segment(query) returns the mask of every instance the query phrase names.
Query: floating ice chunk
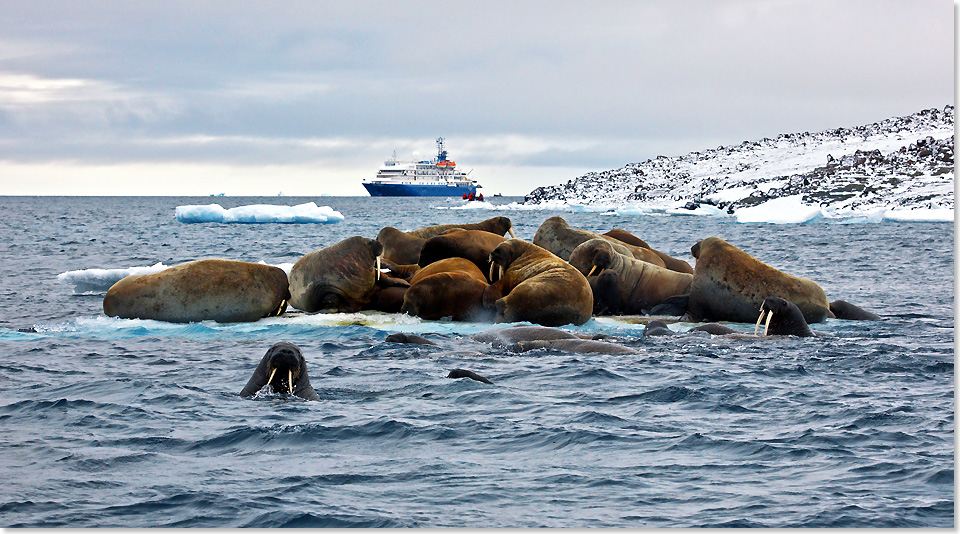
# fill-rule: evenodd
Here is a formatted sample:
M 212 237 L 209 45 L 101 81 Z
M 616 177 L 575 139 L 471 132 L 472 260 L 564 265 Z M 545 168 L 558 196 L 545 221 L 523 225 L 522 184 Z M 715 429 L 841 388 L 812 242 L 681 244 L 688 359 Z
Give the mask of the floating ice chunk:
M 955 213 L 954 209 L 893 209 L 886 212 L 884 215 L 885 220 L 901 222 L 953 222 L 955 219 Z
M 820 206 L 809 206 L 802 203 L 802 195 L 793 195 L 770 200 L 757 206 L 737 210 L 735 216 L 738 222 L 743 223 L 759 222 L 779 224 L 801 223 L 824 217 Z
M 159 262 L 151 266 L 141 266 L 126 268 L 120 268 L 108 269 L 96 268 L 68 271 L 58 275 L 56 280 L 60 283 L 74 286 L 73 294 L 93 294 L 106 292 L 114 283 L 127 276 L 135 274 L 147 274 L 161 271 L 169 267 Z
M 344 220 L 344 215 L 328 206 L 319 207 L 313 202 L 293 206 L 271 205 L 262 204 L 236 207 L 229 209 L 225 209 L 218 204 L 177 206 L 175 214 L 176 220 L 185 223 L 337 223 Z

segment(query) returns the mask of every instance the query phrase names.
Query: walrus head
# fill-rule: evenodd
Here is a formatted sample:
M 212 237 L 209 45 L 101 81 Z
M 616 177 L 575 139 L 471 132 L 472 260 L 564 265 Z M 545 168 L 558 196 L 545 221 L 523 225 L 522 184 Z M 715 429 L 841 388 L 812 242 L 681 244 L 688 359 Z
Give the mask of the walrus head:
M 270 386 L 273 393 L 294 393 L 294 385 L 300 378 L 301 370 L 305 368 L 305 360 L 298 346 L 288 342 L 278 342 L 268 350 L 268 357 L 266 371 L 268 378 L 266 384 Z
M 794 335 L 802 337 L 813 335 L 804 319 L 803 314 L 795 304 L 779 297 L 767 297 L 763 302 L 760 308 L 760 315 L 757 321 L 754 334 L 758 334 L 760 322 L 766 317 L 763 336 L 770 335 L 772 325 L 773 327 L 773 335 Z
M 512 239 L 504 242 L 497 246 L 489 255 L 490 269 L 488 278 L 491 283 L 495 282 L 494 275 L 495 266 L 499 268 L 496 280 L 503 278 L 504 270 L 523 252 L 518 249 L 518 243 L 527 243 L 517 239 Z
M 592 239 L 579 244 L 571 254 L 568 262 L 584 274 L 587 278 L 595 274 L 598 275 L 613 264 L 613 255 L 617 253 L 609 242 L 603 239 Z

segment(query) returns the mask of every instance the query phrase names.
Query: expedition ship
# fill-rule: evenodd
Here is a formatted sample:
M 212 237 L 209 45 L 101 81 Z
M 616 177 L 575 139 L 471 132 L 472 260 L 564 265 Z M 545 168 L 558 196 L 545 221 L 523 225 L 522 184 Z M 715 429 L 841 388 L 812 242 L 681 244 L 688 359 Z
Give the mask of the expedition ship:
M 477 189 L 483 187 L 475 180 L 471 180 L 467 174 L 457 169 L 455 162 L 448 159 L 443 144 L 444 139 L 441 137 L 437 139 L 438 154 L 434 160 L 428 160 L 412 162 L 402 162 L 397 160 L 396 153 L 381 166 L 375 178 L 364 180 L 362 184 L 371 196 L 450 196 L 467 198 L 477 193 Z

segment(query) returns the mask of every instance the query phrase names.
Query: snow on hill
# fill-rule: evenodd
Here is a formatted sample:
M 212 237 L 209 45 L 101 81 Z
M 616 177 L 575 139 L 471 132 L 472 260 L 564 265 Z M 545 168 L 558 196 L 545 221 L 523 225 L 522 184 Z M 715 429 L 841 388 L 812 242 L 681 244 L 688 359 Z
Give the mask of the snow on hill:
M 918 210 L 936 214 L 935 219 L 952 220 L 954 204 L 954 107 L 949 105 L 942 109 L 928 109 L 909 116 L 888 119 L 868 125 L 809 133 L 789 134 L 673 157 L 662 156 L 614 170 L 590 173 L 559 185 L 537 188 L 525 197 L 524 204 L 618 206 L 620 211 L 626 203 L 641 211 L 657 211 L 677 214 L 746 215 L 766 206 L 773 208 L 787 205 L 811 207 L 816 215 L 849 215 L 876 212 L 902 213 Z M 903 214 L 901 220 L 924 219 Z

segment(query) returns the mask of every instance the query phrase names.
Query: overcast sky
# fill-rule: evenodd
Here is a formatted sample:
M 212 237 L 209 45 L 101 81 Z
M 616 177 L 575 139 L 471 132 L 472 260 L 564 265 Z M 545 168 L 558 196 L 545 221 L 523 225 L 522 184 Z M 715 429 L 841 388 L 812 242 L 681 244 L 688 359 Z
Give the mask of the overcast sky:
M 952 0 L 654 1 L 351 1 L 295 1 L 3 2 L 0 34 L 0 194 L 261 195 L 365 195 L 361 185 L 395 149 L 401 158 L 434 156 L 436 136 L 444 136 L 450 156 L 484 185 L 485 194 L 523 195 L 537 186 L 564 182 L 587 171 L 611 169 L 659 155 L 674 155 L 779 134 L 858 125 L 954 103 L 954 4 Z

